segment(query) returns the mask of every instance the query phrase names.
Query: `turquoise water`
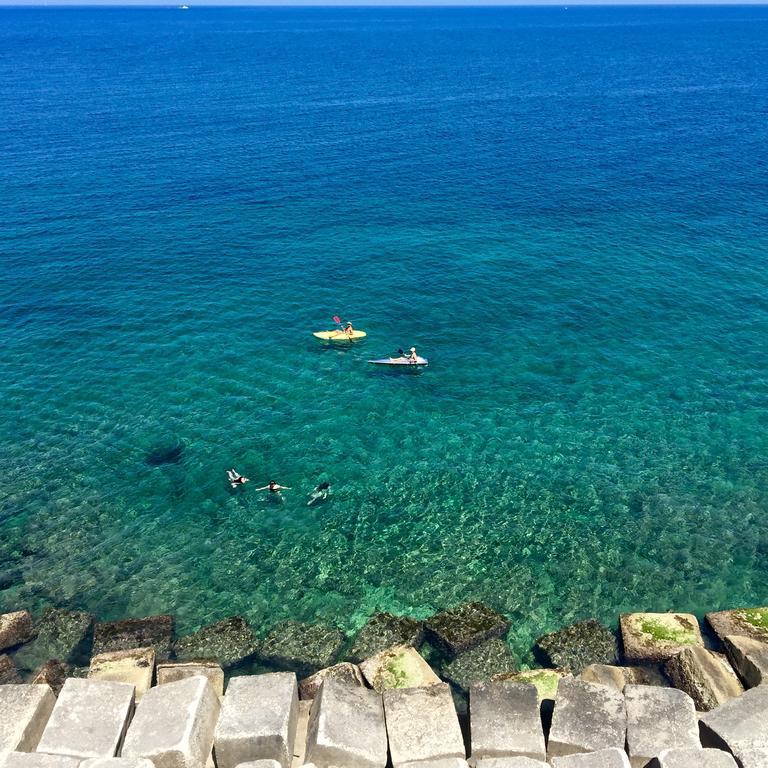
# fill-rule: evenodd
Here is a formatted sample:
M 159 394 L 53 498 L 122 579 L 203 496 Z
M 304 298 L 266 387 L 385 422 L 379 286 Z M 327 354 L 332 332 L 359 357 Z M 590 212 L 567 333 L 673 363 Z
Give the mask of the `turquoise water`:
M 768 8 L 382 9 L 0 10 L 0 331 L 0 501 L 1 609 L 52 605 L 90 609 L 105 619 L 172 611 L 182 631 L 239 612 L 262 630 L 287 617 L 357 629 L 375 609 L 422 616 L 465 599 L 481 599 L 512 616 L 511 643 L 521 655 L 541 632 L 590 615 L 612 623 L 622 610 L 706 610 L 765 601 L 768 590 L 768 293 Z M 311 337 L 338 312 L 370 335 L 352 348 L 326 348 Z M 365 361 L 413 344 L 432 361 L 418 376 L 375 369 Z M 292 487 L 278 504 L 252 490 L 272 478 Z M 322 479 L 333 484 L 332 500 L 307 508 L 307 493 Z M 224 472 L 233 465 L 255 482 L 230 494 Z M 180 462 L 150 466 L 148 455 L 180 445 Z

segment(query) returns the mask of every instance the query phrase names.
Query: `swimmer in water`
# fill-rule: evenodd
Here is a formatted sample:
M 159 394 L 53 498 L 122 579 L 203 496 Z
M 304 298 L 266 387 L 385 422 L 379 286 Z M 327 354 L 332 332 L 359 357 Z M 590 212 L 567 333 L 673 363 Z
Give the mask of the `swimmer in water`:
M 241 475 L 233 468 L 227 471 L 227 476 L 229 481 L 232 488 L 235 489 L 239 486 L 245 485 L 250 479 Z
M 258 491 L 262 491 L 267 490 L 274 494 L 279 494 L 283 490 L 288 490 L 292 488 L 280 485 L 271 479 L 267 485 L 256 489 Z
M 319 501 L 323 501 L 327 499 L 330 491 L 330 484 L 327 482 L 322 482 L 313 490 L 309 497 L 307 504 L 308 507 Z

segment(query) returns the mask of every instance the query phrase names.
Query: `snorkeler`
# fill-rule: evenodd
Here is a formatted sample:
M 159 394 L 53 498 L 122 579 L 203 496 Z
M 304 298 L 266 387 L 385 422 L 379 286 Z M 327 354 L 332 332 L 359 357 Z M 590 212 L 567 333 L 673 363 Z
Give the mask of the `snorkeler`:
M 227 471 L 227 476 L 231 486 L 234 489 L 238 487 L 243 485 L 249 481 L 249 478 L 245 477 L 240 474 L 233 468 L 228 470 Z
M 292 488 L 280 485 L 271 479 L 267 485 L 256 489 L 258 491 L 262 491 L 267 490 L 272 493 L 279 494 L 281 490 L 287 490 Z
M 319 501 L 323 501 L 327 499 L 330 491 L 330 484 L 327 482 L 322 482 L 315 488 L 309 496 L 309 500 L 307 502 L 307 506 L 310 506 Z

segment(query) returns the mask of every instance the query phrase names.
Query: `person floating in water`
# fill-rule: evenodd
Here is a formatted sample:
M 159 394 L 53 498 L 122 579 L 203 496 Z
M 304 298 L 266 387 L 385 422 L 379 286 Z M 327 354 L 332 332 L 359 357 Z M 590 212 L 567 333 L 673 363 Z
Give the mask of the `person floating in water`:
M 280 485 L 271 479 L 267 485 L 256 489 L 258 491 L 262 491 L 267 490 L 272 493 L 278 494 L 283 490 L 288 490 L 292 488 Z
M 307 506 L 310 506 L 319 501 L 323 501 L 327 499 L 330 492 L 330 484 L 327 482 L 321 482 L 310 494 Z
M 236 471 L 233 467 L 232 469 L 227 470 L 227 476 L 231 486 L 234 489 L 245 484 L 245 483 L 249 482 L 249 478 L 243 476 Z

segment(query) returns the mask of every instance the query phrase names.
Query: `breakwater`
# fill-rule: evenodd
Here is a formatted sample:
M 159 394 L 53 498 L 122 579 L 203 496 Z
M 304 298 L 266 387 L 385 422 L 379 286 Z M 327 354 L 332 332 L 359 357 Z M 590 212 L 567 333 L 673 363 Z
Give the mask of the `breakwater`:
M 618 635 L 595 620 L 585 620 L 539 638 L 534 649 L 542 667 L 519 670 L 504 639 L 510 627 L 508 619 L 482 603 L 465 603 L 421 621 L 376 613 L 355 638 L 346 638 L 335 629 L 286 621 L 259 638 L 243 619 L 234 616 L 177 639 L 171 615 L 98 623 L 89 614 L 49 609 L 36 621 L 24 610 L 0 616 L 0 704 L 0 751 L 66 756 L 75 763 L 33 763 L 31 757 L 6 759 L 5 768 L 74 768 L 89 756 L 148 758 L 164 768 L 168 752 L 185 753 L 178 766 L 202 768 L 208 759 L 225 768 L 260 758 L 274 760 L 283 768 L 314 762 L 318 766 L 432 765 L 438 759 L 440 768 L 460 768 L 468 754 L 475 768 L 493 768 L 490 758 L 529 759 L 556 766 L 721 766 L 764 767 L 768 749 L 768 607 L 710 612 L 703 627 L 690 613 L 633 613 L 620 616 Z M 23 739 L 13 726 L 27 719 Z M 508 768 L 538 763 L 504 763 Z

